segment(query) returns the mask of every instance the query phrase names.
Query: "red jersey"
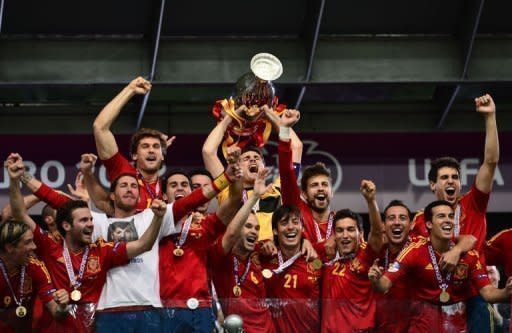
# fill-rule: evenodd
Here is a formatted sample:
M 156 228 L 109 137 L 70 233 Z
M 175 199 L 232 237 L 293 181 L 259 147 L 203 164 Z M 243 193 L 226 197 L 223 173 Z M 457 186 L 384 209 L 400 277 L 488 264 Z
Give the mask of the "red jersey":
M 211 307 L 211 297 L 209 289 L 209 280 L 207 272 L 207 261 L 208 249 L 211 244 L 216 239 L 226 230 L 225 226 L 216 214 L 209 214 L 202 220 L 192 220 L 185 243 L 181 247 L 183 254 L 182 256 L 176 256 L 172 253 L 176 248 L 176 243 L 180 240 L 181 233 L 171 236 L 166 237 L 160 242 L 159 253 L 160 295 L 164 307 L 170 307 L 187 308 L 186 302 L 190 298 L 196 298 L 199 302 L 199 307 Z M 178 204 L 183 199 L 180 199 L 174 204 Z
M 237 314 L 243 318 L 243 326 L 244 332 L 251 333 L 274 333 L 275 331 L 266 298 L 265 282 L 261 272 L 262 270 L 258 254 L 254 252 L 245 260 L 238 260 L 238 277 L 242 278 L 247 269 L 246 279 L 240 283 L 241 293 L 239 297 L 234 296 L 233 289 L 236 285 L 234 271 L 234 260 L 235 256 L 232 254 L 225 254 L 222 245 L 222 238 L 219 238 L 215 244 L 209 249 L 212 277 L 224 315 Z M 248 271 L 247 264 L 250 264 Z
M 303 256 L 299 256 L 293 263 L 282 272 L 278 274 L 274 273 L 271 278 L 265 281 L 265 285 L 267 289 L 267 296 L 270 300 L 271 311 L 276 331 L 281 333 L 310 332 L 320 332 L 319 303 L 321 269 L 315 269 L 312 264 L 307 262 Z M 262 267 L 273 270 L 279 268 L 279 262 L 277 256 L 263 261 Z M 289 258 L 283 257 L 285 263 Z
M 322 288 L 322 309 L 321 332 L 325 333 L 332 332 L 356 332 L 360 330 L 367 330 L 374 327 L 375 315 L 376 308 L 375 297 L 371 284 L 368 278 L 368 271 L 371 266 L 378 255 L 365 243 L 361 243 L 353 258 L 341 259 L 324 268 Z
M 122 242 L 115 243 L 111 242 L 106 242 L 101 239 L 89 245 L 89 253 L 82 281 L 82 285 L 78 288 L 82 294 L 82 299 L 77 303 L 81 304 L 92 303 L 96 304 L 105 283 L 107 271 L 111 268 L 129 263 L 126 248 L 126 243 Z M 36 253 L 46 264 L 54 281 L 55 286 L 59 289 L 65 289 L 69 292 L 73 291 L 67 272 L 63 255 L 63 239 L 56 240 L 38 226 L 35 227 L 34 234 L 34 241 L 37 247 Z M 86 331 L 81 321 L 73 319 L 73 316 L 67 316 L 65 320 L 58 323 L 62 330 L 75 331 L 75 333 Z M 75 253 L 69 251 L 70 256 L 75 275 L 78 273 L 84 252 Z M 45 311 L 42 322 L 41 327 L 45 327 L 48 331 L 60 329 L 57 327 L 49 328 L 51 320 L 49 312 Z
M 279 162 L 279 170 L 281 181 L 281 193 L 283 204 L 288 205 L 294 205 L 298 207 L 301 213 L 301 218 L 304 228 L 303 236 L 309 240 L 314 244 L 318 243 L 328 238 L 327 231 L 328 231 L 329 221 L 317 221 L 314 219 L 312 211 L 308 204 L 301 199 L 300 190 L 297 184 L 297 178 L 292 161 L 291 143 L 280 140 L 278 148 Z
M 507 229 L 500 232 L 490 239 L 484 246 L 484 252 L 487 265 L 496 265 L 504 267 L 505 275 L 508 277 L 512 276 L 512 258 L 509 253 L 510 248 L 510 244 L 512 244 L 512 229 Z
M 0 271 L 0 332 L 4 333 L 25 332 L 30 332 L 32 323 L 33 305 L 37 295 L 43 304 L 45 304 L 53 299 L 53 294 L 56 290 L 53 286 L 50 275 L 44 263 L 34 258 L 30 258 L 26 266 L 25 276 L 22 291 L 22 304 L 27 310 L 26 316 L 22 318 L 17 317 L 15 311 L 18 306 L 8 285 L 3 275 Z M 13 273 L 7 272 L 9 280 L 17 300 L 20 301 L 20 270 Z
M 438 313 L 432 313 L 421 320 L 416 320 L 417 315 L 413 315 L 410 322 L 411 328 L 416 325 L 424 325 L 421 327 L 440 325 L 439 332 L 444 332 L 446 329 L 442 322 L 439 323 L 431 321 L 427 318 L 443 318 L 447 321 L 447 313 L 446 308 L 450 308 L 450 304 L 454 305 L 460 311 L 460 315 L 455 316 L 455 320 L 449 319 L 451 326 L 458 325 L 459 329 L 465 329 L 465 312 L 463 308 L 459 309 L 458 308 L 463 306 L 456 303 L 465 301 L 472 296 L 471 288 L 472 284 L 478 290 L 485 286 L 490 284 L 484 264 L 476 251 L 470 251 L 461 257 L 451 277 L 447 290 L 446 290 L 450 296 L 449 302 L 442 303 L 439 298 L 441 293 L 441 289 L 433 266 L 431 260 L 428 248 L 430 243 L 429 239 L 420 239 L 403 250 L 397 259 L 384 275 L 394 283 L 395 281 L 404 280 L 407 285 L 414 285 L 414 298 L 419 301 L 433 304 L 437 306 Z M 436 262 L 439 262 L 441 255 L 435 251 Z M 430 306 L 427 308 L 431 310 L 436 308 Z M 445 273 L 441 273 L 445 277 Z
M 381 333 L 403 333 L 408 332 L 410 316 L 414 305 L 412 299 L 411 290 L 404 280 L 398 280 L 386 294 L 376 293 L 376 330 Z M 384 266 L 385 272 L 392 265 L 400 253 L 402 249 L 393 252 L 389 246 L 386 246 L 380 254 L 379 265 Z M 409 238 L 408 243 L 411 243 Z
M 486 228 L 486 216 L 487 206 L 490 195 L 489 193 L 484 193 L 477 189 L 475 185 L 473 184 L 469 192 L 466 193 L 459 199 L 458 204 L 460 204 L 460 217 L 459 222 L 461 235 L 473 235 L 476 239 L 475 250 L 481 252 L 486 238 L 487 229 Z M 411 236 L 421 236 L 428 238 L 429 234 L 426 228 L 423 212 L 419 212 L 415 217 L 413 221 L 413 225 L 410 232 Z
M 137 177 L 140 195 L 136 210 L 140 211 L 151 207 L 151 203 L 154 198 L 162 199 L 163 191 L 160 179 L 154 182 L 146 182 L 134 166 L 119 152 L 118 152 L 110 158 L 102 161 L 106 169 L 108 181 L 112 181 L 124 174 L 129 174 Z

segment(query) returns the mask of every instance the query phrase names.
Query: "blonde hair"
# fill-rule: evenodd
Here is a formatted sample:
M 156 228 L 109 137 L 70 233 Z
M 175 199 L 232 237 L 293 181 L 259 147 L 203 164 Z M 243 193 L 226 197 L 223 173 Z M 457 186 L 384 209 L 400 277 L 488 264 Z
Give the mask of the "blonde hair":
M 11 220 L 0 224 L 0 251 L 4 251 L 7 244 L 11 244 L 16 245 L 19 241 L 24 233 L 30 229 L 25 223 L 17 221 Z

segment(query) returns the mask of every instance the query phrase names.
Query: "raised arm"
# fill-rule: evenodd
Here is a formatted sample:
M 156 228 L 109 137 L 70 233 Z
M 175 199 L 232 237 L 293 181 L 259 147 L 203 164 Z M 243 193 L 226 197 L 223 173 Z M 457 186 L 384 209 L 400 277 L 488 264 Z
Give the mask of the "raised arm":
M 376 186 L 372 181 L 368 180 L 362 180 L 360 190 L 367 203 L 368 207 L 369 216 L 370 222 L 370 230 L 368 238 L 368 242 L 374 251 L 378 253 L 381 249 L 383 244 L 382 236 L 383 230 L 383 226 L 378 206 L 376 199 Z
M 114 209 L 107 192 L 99 183 L 93 173 L 93 168 L 97 160 L 97 156 L 89 153 L 90 154 L 82 154 L 80 163 L 79 168 L 83 175 L 83 181 L 88 193 L 90 198 L 96 207 L 101 210 L 108 215 L 112 216 L 114 212 Z
M 113 134 L 111 131 L 111 126 L 123 108 L 133 96 L 146 94 L 151 88 L 151 83 L 143 78 L 139 77 L 130 82 L 115 98 L 108 103 L 98 115 L 94 121 L 93 128 L 97 151 L 101 160 L 106 160 L 115 155 L 118 151 L 118 147 Z
M 484 116 L 485 122 L 485 131 L 486 135 L 485 139 L 484 156 L 484 160 L 477 174 L 475 182 L 476 188 L 485 193 L 490 193 L 492 189 L 494 175 L 499 159 L 499 143 L 497 126 L 496 121 L 496 108 L 492 97 L 488 94 L 475 99 L 476 111 Z
M 239 237 L 244 224 L 249 216 L 255 204 L 268 189 L 265 185 L 265 179 L 269 173 L 269 169 L 263 169 L 258 171 L 258 174 L 254 184 L 253 194 L 238 211 L 232 221 L 230 222 L 222 239 L 222 248 L 226 254 L 230 252 Z
M 290 146 L 292 153 L 292 162 L 299 164 L 301 163 L 302 157 L 303 146 L 302 142 L 298 136 L 292 128 L 300 119 L 300 111 L 293 109 L 286 109 L 280 117 L 270 108 L 266 104 L 262 108 L 266 116 L 271 122 L 273 127 L 285 141 L 290 142 Z M 285 129 L 283 130 L 289 132 L 289 136 L 288 134 L 282 135 L 281 131 L 282 127 L 289 128 L 289 130 Z
M 24 168 L 23 161 L 20 155 L 16 153 L 11 153 L 8 157 L 4 164 L 8 172 L 10 179 L 9 189 L 10 197 L 10 202 L 13 218 L 19 221 L 23 221 L 26 225 L 27 224 L 32 231 L 36 229 L 36 224 L 32 218 L 28 215 L 23 199 L 20 188 L 20 179 L 23 175 L 25 169 Z
M 25 196 L 23 198 L 24 205 L 26 209 L 27 210 L 34 206 L 35 205 L 40 202 L 39 198 L 32 194 Z M 2 209 L 2 217 L 0 221 L 5 221 L 13 217 L 12 212 L 11 206 L 12 205 L 8 204 Z
M 158 236 L 159 232 L 162 222 L 164 216 L 167 209 L 167 205 L 162 201 L 158 199 L 154 199 L 152 202 L 151 207 L 154 215 L 150 225 L 140 238 L 134 241 L 128 242 L 126 246 L 127 254 L 130 259 L 150 250 L 153 246 Z
M 224 171 L 224 167 L 218 156 L 218 149 L 221 144 L 222 140 L 227 129 L 232 120 L 230 116 L 226 115 L 214 128 L 210 133 L 204 143 L 202 149 L 202 154 L 203 160 L 205 167 L 214 177 L 220 175 Z

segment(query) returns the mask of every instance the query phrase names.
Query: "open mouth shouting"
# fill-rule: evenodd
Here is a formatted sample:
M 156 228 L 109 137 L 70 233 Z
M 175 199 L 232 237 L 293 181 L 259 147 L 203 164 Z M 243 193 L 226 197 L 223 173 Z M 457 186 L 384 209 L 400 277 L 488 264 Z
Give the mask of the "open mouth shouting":
M 258 171 L 258 165 L 255 163 L 251 163 L 250 165 L 249 163 L 248 169 L 249 173 L 257 173 Z
M 450 186 L 445 188 L 446 197 L 448 201 L 454 201 L 456 198 L 456 188 L 452 186 Z

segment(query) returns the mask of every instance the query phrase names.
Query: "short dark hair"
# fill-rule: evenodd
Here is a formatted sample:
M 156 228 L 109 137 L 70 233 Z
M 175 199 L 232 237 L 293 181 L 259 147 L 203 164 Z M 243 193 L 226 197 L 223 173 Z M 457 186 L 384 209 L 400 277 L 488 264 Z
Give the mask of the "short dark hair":
M 209 171 L 203 168 L 198 168 L 196 169 L 195 169 L 190 172 L 189 173 L 190 178 L 197 175 L 202 175 L 207 176 L 211 180 L 213 181 L 214 179 Z
M 320 175 L 328 176 L 329 180 L 331 179 L 331 174 L 329 170 L 325 165 L 325 164 L 321 162 L 318 162 L 313 165 L 307 166 L 309 167 L 304 168 L 302 175 L 301 182 L 301 189 L 306 192 L 307 188 L 308 180 L 312 177 Z
M 444 200 L 437 200 L 430 203 L 425 207 L 424 212 L 424 216 L 425 222 L 429 221 L 432 222 L 433 213 L 432 212 L 433 208 L 437 207 L 438 206 L 447 206 L 452 207 L 452 206 L 448 201 Z
M 338 220 L 346 218 L 350 218 L 356 221 L 356 223 L 357 227 L 360 232 L 360 233 L 364 233 L 363 220 L 361 216 L 357 213 L 347 208 L 337 211 L 333 219 L 333 231 L 335 226 L 335 225 Z
M 0 251 L 4 252 L 6 244 L 11 244 L 15 246 L 18 244 L 23 234 L 30 229 L 25 223 L 13 220 L 8 220 L 0 224 Z
M 52 216 L 52 217 L 56 214 L 56 210 L 49 205 L 48 204 L 44 206 L 41 212 L 41 215 L 43 219 L 48 216 Z
M 384 217 L 386 216 L 387 212 L 388 209 L 392 207 L 397 207 L 397 206 L 405 208 L 407 211 L 408 216 L 410 221 L 411 221 L 412 217 L 412 214 L 410 210 L 407 205 L 404 204 L 403 201 L 397 199 L 393 199 L 395 200 L 390 201 L 388 205 L 385 208 L 383 213 Z
M 167 185 L 168 179 L 174 175 L 180 174 L 186 177 L 189 183 L 189 186 L 192 187 L 192 183 L 191 178 L 188 172 L 187 172 L 183 169 L 174 168 L 174 169 L 169 170 L 164 176 L 162 180 L 162 187 L 163 193 L 166 193 L 167 189 Z
M 165 160 L 167 152 L 167 142 L 161 137 L 165 134 L 157 130 L 148 128 L 141 128 L 131 137 L 131 154 L 136 154 L 138 146 L 140 141 L 146 137 L 150 137 L 159 139 L 161 145 L 162 153 Z
M 429 171 L 428 176 L 429 181 L 435 183 L 437 180 L 438 173 L 439 169 L 443 168 L 444 167 L 448 167 L 456 169 L 458 174 L 460 174 L 460 164 L 455 158 L 451 157 L 440 157 L 442 158 L 438 158 L 431 163 L 431 167 Z
M 125 176 L 128 176 L 133 178 L 138 182 L 137 176 L 133 173 L 123 173 L 119 175 L 111 182 L 111 184 L 109 190 L 110 193 L 114 193 L 120 179 L 121 178 Z
M 72 214 L 74 210 L 81 208 L 89 208 L 87 202 L 80 200 L 71 200 L 57 210 L 56 220 L 56 224 L 59 232 L 65 237 L 66 232 L 63 227 L 63 222 L 65 221 L 72 225 L 73 223 L 73 219 Z

